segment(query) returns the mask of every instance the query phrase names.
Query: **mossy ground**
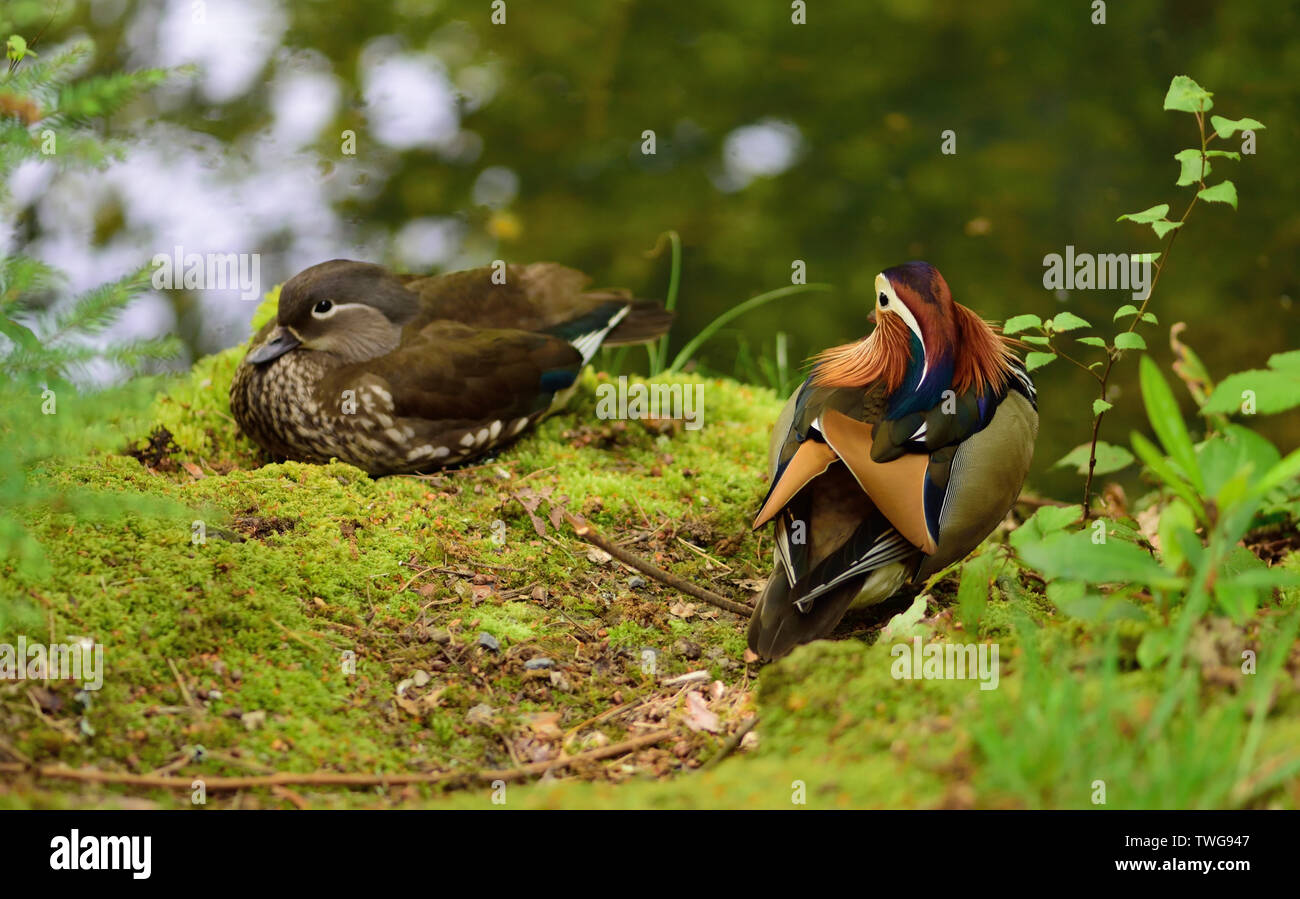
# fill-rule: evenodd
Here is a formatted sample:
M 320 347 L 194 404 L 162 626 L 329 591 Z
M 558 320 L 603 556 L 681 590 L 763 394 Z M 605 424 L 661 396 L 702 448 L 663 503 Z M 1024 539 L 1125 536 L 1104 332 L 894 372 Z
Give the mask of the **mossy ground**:
M 954 574 L 931 583 L 915 633 L 938 641 L 997 640 L 1003 655 L 999 689 L 983 692 L 975 681 L 896 680 L 881 628 L 910 598 L 852 616 L 838 635 L 761 669 L 743 662 L 745 622 L 644 579 L 580 542 L 552 510 L 575 511 L 641 556 L 725 595 L 744 600 L 769 569 L 770 538 L 749 531 L 748 521 L 764 490 L 765 446 L 780 400 L 769 391 L 722 380 L 682 377 L 704 389 L 706 426 L 695 432 L 595 417 L 596 374 L 587 372 L 570 407 L 489 460 L 436 476 L 373 479 L 348 465 L 266 464 L 230 420 L 225 392 L 243 347 L 205 359 L 156 401 L 153 423 L 173 435 L 140 459 L 105 453 L 37 473 L 65 487 L 154 496 L 184 510 L 90 524 L 52 510 L 30 522 L 53 569 L 40 579 L 0 566 L 0 593 L 38 602 L 48 631 L 29 631 L 31 641 L 89 636 L 106 646 L 104 688 L 84 701 L 70 681 L 0 683 L 0 752 L 36 762 L 189 777 L 326 770 L 358 773 L 506 769 L 668 728 L 669 739 L 622 757 L 583 764 L 534 784 L 510 784 L 506 807 L 824 807 L 1092 807 L 1100 779 L 1110 807 L 1300 805 L 1300 783 L 1288 773 L 1300 741 L 1295 657 L 1284 668 L 1250 737 L 1249 693 L 1234 654 L 1274 632 L 1281 610 L 1271 605 L 1243 628 L 1215 618 L 1198 629 L 1196 695 L 1155 732 L 1146 731 L 1168 686 L 1133 663 L 1134 642 L 1063 616 L 1018 573 L 1002 576 L 972 635 L 956 620 Z M 307 787 L 209 794 L 207 806 L 491 807 L 500 790 L 435 786 L 354 789 Z M 68 783 L 12 773 L 1 780 L 0 806 L 191 806 L 190 793 Z M 729 735 L 755 714 L 760 724 L 732 756 L 710 767 Z M 699 669 L 708 679 L 683 685 L 665 681 Z

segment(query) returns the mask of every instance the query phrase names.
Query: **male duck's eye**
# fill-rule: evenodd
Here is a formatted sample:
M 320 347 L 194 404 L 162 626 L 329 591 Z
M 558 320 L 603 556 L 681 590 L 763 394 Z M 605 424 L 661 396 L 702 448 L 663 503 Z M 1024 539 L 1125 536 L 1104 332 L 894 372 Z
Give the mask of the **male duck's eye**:
M 888 305 L 889 301 L 887 295 L 882 292 L 879 295 L 879 304 L 883 307 Z
M 327 300 L 323 300 L 314 306 L 314 314 L 319 315 L 323 315 L 329 312 L 333 305 L 331 301 Z

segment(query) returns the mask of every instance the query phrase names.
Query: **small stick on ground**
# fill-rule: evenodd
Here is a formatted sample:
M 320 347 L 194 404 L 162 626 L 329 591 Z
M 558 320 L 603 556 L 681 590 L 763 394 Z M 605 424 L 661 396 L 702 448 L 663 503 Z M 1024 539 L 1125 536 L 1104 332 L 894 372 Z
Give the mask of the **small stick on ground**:
M 756 726 L 759 720 L 757 716 L 752 716 L 741 723 L 738 729 L 724 743 L 717 754 L 710 758 L 701 766 L 702 770 L 714 767 L 738 748 L 746 735 Z
M 206 776 L 137 775 L 93 769 L 75 769 L 62 765 L 44 765 L 32 767 L 19 763 L 0 763 L 0 774 L 28 774 L 44 778 L 190 791 L 194 777 L 202 779 L 208 792 L 283 787 L 290 785 L 364 787 L 430 783 L 513 781 L 564 769 L 576 763 L 600 760 L 621 755 L 665 741 L 672 735 L 672 730 L 662 729 L 617 743 L 562 758 L 524 765 L 513 769 L 460 772 L 369 774 L 354 774 L 337 772 L 279 773 L 263 776 L 226 777 Z
M 587 521 L 572 513 L 566 512 L 565 517 L 580 538 L 598 547 L 624 563 L 664 584 L 716 607 L 744 617 L 750 616 L 754 610 L 750 606 L 734 601 L 684 580 L 663 570 L 612 542 L 602 535 Z
M 170 657 L 166 661 L 176 681 L 185 704 L 196 711 L 198 707 L 186 686 L 175 662 Z

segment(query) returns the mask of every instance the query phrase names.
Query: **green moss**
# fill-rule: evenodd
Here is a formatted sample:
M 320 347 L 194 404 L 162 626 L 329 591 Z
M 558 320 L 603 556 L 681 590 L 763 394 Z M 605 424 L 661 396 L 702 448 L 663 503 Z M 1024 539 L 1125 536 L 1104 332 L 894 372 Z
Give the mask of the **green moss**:
M 604 422 L 594 416 L 598 374 L 587 371 L 570 406 L 491 459 L 436 476 L 374 479 L 347 465 L 266 464 L 230 420 L 226 391 L 242 347 L 203 360 L 155 400 L 152 426 L 167 428 L 179 449 L 150 467 L 122 455 L 93 456 L 37 474 L 67 490 L 97 489 L 148 501 L 136 515 L 91 523 L 46 509 L 26 522 L 47 550 L 51 571 L 40 577 L 0 564 L 0 592 L 39 605 L 43 640 L 84 634 L 105 645 L 105 685 L 84 708 L 72 684 L 50 683 L 57 709 L 34 716 L 25 681 L 0 685 L 0 718 L 10 744 L 33 760 L 133 772 L 154 771 L 201 744 L 208 755 L 177 769 L 188 776 L 327 769 L 357 772 L 509 768 L 558 743 L 571 753 L 664 726 L 672 739 L 620 760 L 580 767 L 559 784 L 509 786 L 508 807 L 788 807 L 800 796 L 808 807 L 1086 806 L 1093 769 L 1112 782 L 1112 805 L 1212 803 L 1296 805 L 1295 789 L 1275 784 L 1233 793 L 1245 725 L 1245 685 L 1207 684 L 1153 741 L 1135 740 L 1164 689 L 1160 679 L 1141 671 L 1102 677 L 1108 629 L 1066 619 L 1039 593 L 1004 575 L 981 618 L 977 638 L 1000 642 L 1000 688 L 982 692 L 974 681 L 895 680 L 881 626 L 898 604 L 859 616 L 838 641 L 813 644 L 762 670 L 743 665 L 744 623 L 656 584 L 631 585 L 632 571 L 600 558 L 548 515 L 552 503 L 575 512 L 672 572 L 736 597 L 770 569 L 770 543 L 748 527 L 763 490 L 767 434 L 782 402 L 769 391 L 719 379 L 673 378 L 704 387 L 705 428 L 658 433 L 638 422 Z M 300 790 L 319 806 L 491 805 L 489 790 L 413 788 L 386 791 Z M 32 781 L 0 797 L 0 805 L 113 804 L 138 791 Z M 681 688 L 661 681 L 698 669 L 719 682 L 720 734 L 691 731 Z M 965 642 L 952 609 L 959 570 L 931 584 L 926 639 Z M 1287 770 L 1298 727 L 1275 714 L 1264 726 L 1256 759 L 1261 772 Z M 753 713 L 762 720 L 742 752 L 705 771 L 692 770 L 717 754 L 729 732 Z M 1183 745 L 1208 746 L 1178 776 L 1156 776 Z M 148 792 L 161 805 L 186 806 L 189 795 Z M 1297 705 L 1287 680 L 1275 696 L 1276 710 Z M 1139 634 L 1118 636 L 1127 671 Z M 1254 637 L 1276 627 L 1275 609 L 1265 609 Z M 279 802 L 268 792 L 252 792 L 240 804 Z M 520 502 L 541 498 L 536 524 Z M 498 638 L 498 649 L 479 645 L 480 631 Z

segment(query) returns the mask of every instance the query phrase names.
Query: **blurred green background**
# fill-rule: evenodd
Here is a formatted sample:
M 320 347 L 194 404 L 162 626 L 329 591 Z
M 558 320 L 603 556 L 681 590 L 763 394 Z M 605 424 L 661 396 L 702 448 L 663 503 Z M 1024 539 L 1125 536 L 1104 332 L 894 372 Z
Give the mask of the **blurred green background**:
M 752 313 L 708 343 L 698 360 L 706 370 L 735 374 L 738 353 L 772 354 L 777 332 L 788 333 L 791 360 L 863 335 L 877 271 L 919 257 L 940 267 L 958 300 L 992 319 L 1070 309 L 1110 332 L 1110 315 L 1129 295 L 1115 290 L 1054 294 L 1042 286 L 1044 256 L 1074 245 L 1079 252 L 1142 252 L 1160 249 L 1150 229 L 1114 219 L 1165 201 L 1180 215 L 1192 189 L 1175 187 L 1175 153 L 1197 140 L 1193 117 L 1160 109 L 1171 76 L 1186 73 L 1215 93 L 1215 113 L 1261 119 L 1257 154 L 1219 168 L 1237 183 L 1241 208 L 1199 205 L 1175 248 L 1152 305 L 1162 324 L 1146 332 L 1158 362 L 1169 363 L 1167 327 L 1178 320 L 1214 375 L 1263 365 L 1269 354 L 1300 346 L 1295 305 L 1300 224 L 1296 170 L 1300 13 L 1286 0 L 1239 4 L 1189 0 L 1111 2 L 1100 26 L 1089 2 L 886 0 L 865 4 L 808 2 L 805 25 L 791 24 L 791 3 L 730 0 L 672 4 L 642 0 L 505 1 L 506 23 L 493 25 L 490 1 L 359 3 L 330 0 L 49 0 L 47 26 L 34 49 L 89 35 L 98 47 L 95 70 L 190 64 L 195 69 L 134 106 L 113 128 L 142 135 L 140 154 L 88 182 L 31 172 L 16 191 L 18 243 L 93 284 L 182 244 L 187 252 L 261 252 L 263 290 L 306 265 L 342 254 L 411 269 L 455 268 L 496 259 L 561 261 L 645 296 L 664 295 L 669 255 L 649 253 L 663 230 L 679 231 L 684 249 L 675 349 L 723 310 L 756 293 L 789 284 L 794 259 L 835 291 L 795 296 Z M 1089 436 L 1094 385 L 1062 360 L 1038 372 L 1042 423 L 1032 488 L 1076 500 L 1082 480 L 1052 463 Z M 253 305 L 228 295 L 171 293 L 146 301 L 129 326 L 139 332 L 176 331 L 196 355 L 242 341 Z M 1102 437 L 1123 445 L 1142 418 L 1134 358 L 1121 363 Z M 1285 451 L 1300 443 L 1300 421 L 1283 416 L 1257 425 Z M 956 131 L 956 155 L 939 152 L 944 130 Z M 646 130 L 655 132 L 656 154 L 641 152 Z M 355 156 L 343 153 L 347 131 L 355 133 Z

